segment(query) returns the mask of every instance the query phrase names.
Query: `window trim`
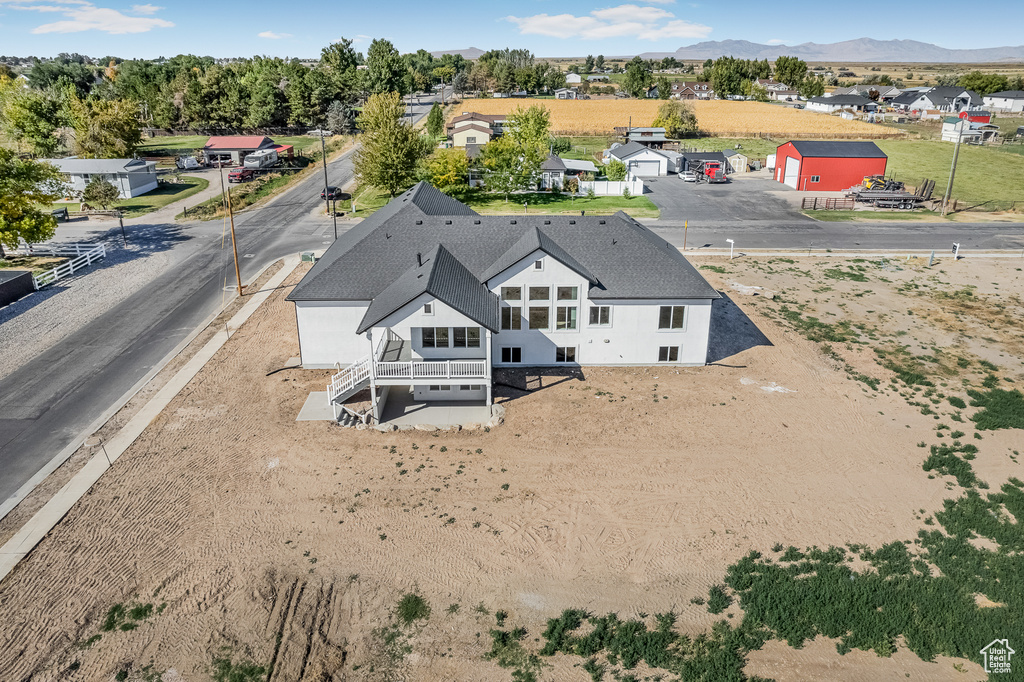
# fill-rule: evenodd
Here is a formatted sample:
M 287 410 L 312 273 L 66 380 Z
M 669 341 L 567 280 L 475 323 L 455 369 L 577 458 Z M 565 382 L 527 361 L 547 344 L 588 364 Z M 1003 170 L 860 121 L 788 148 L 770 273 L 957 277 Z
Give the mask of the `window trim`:
M 516 302 L 521 303 L 523 300 L 523 286 L 510 286 L 502 285 L 499 290 L 499 293 L 501 301 L 511 303 Z M 506 289 L 517 289 L 519 292 L 518 298 L 510 298 L 506 297 L 505 292 Z
M 668 363 L 679 362 L 679 358 L 681 346 L 677 345 L 673 345 L 671 346 L 660 346 L 659 348 L 658 363 Z M 667 351 L 665 360 L 661 360 L 662 351 Z M 671 359 L 674 351 L 675 359 Z
M 533 271 L 544 271 L 544 263 L 543 259 L 539 259 L 534 261 Z
M 560 332 L 574 332 L 579 331 L 579 306 L 573 301 L 574 305 L 555 305 L 555 327 L 553 331 Z M 565 324 L 568 325 L 570 316 L 568 311 L 571 310 L 575 311 L 575 318 L 573 321 L 573 326 L 560 327 L 559 316 L 562 310 L 566 310 L 566 319 Z
M 607 328 L 612 326 L 612 306 L 608 305 L 598 305 L 590 304 L 588 311 L 588 327 L 601 328 Z M 598 314 L 598 322 L 596 323 L 590 321 L 590 317 L 593 310 L 599 310 L 602 309 L 607 309 L 607 323 L 600 323 L 600 311 Z
M 550 304 L 551 300 L 551 285 L 545 285 L 543 286 L 531 286 L 527 287 L 527 302 L 539 301 L 538 302 L 542 301 Z M 543 288 L 546 292 L 545 298 L 533 298 L 533 290 L 539 290 Z
M 527 311 L 528 331 L 551 331 L 551 308 L 549 304 L 544 306 L 530 306 Z M 535 310 L 545 312 L 545 326 L 541 327 L 534 327 L 532 315 Z
M 577 364 L 577 346 L 568 346 L 564 347 L 555 347 L 555 364 Z M 562 360 L 558 360 L 560 352 L 564 358 Z M 571 351 L 572 359 L 568 359 L 568 355 Z
M 820 183 L 820 175 L 814 175 L 810 176 L 810 182 L 813 183 Z
M 434 306 L 433 302 L 427 302 L 423 304 L 422 314 L 428 316 L 434 316 Z
M 501 364 L 522 364 L 522 347 L 511 346 L 509 347 L 501 347 L 500 350 Z M 519 356 L 519 360 L 514 360 L 515 351 L 518 351 Z M 509 360 L 505 359 L 506 350 L 508 352 Z
M 555 301 L 575 302 L 579 301 L 579 287 L 574 285 L 555 285 Z M 573 294 L 572 298 L 561 298 L 558 293 L 563 289 L 569 289 L 573 290 Z
M 687 323 L 689 315 L 688 311 L 689 305 L 663 305 L 659 307 L 657 332 L 685 333 L 687 328 Z M 669 315 L 669 327 L 662 327 L 661 322 L 662 310 L 666 308 L 672 309 Z M 675 319 L 675 308 L 682 308 L 682 317 L 681 326 L 677 327 L 673 326 Z
M 523 317 L 522 310 L 522 306 L 502 306 L 501 311 L 501 319 L 500 321 L 501 331 L 521 331 Z M 509 311 L 509 327 L 505 326 L 505 310 Z

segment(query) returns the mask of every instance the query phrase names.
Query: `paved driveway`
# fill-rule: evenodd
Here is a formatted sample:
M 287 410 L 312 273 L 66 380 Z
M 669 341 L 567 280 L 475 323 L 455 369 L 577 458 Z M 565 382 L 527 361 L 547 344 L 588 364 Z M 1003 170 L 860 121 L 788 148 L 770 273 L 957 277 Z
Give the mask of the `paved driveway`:
M 686 220 L 704 223 L 760 220 L 769 221 L 801 222 L 811 220 L 780 195 L 791 190 L 767 178 L 730 176 L 730 181 L 722 184 L 686 183 L 674 175 L 654 178 L 643 178 L 647 190 L 645 194 L 661 211 L 659 222 L 674 223 Z

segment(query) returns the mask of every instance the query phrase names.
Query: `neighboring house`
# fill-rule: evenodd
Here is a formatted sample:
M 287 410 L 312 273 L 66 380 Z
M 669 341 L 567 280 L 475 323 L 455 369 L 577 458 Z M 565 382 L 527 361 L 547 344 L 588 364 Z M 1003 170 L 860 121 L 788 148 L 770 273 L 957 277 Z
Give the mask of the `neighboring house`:
M 653 86 L 647 90 L 645 96 L 649 99 L 656 99 L 659 97 L 659 93 L 658 86 Z
M 476 122 L 464 122 L 455 128 L 451 135 L 452 143 L 454 147 L 465 147 L 468 145 L 486 144 L 493 137 L 493 132 L 491 128 Z
M 670 98 L 675 99 L 690 100 L 699 99 L 706 100 L 715 98 L 715 94 L 713 89 L 709 83 L 705 82 L 682 82 L 676 81 L 672 83 Z
M 799 92 L 795 90 L 773 90 L 768 92 L 768 97 L 770 100 L 781 101 L 796 101 L 801 99 Z
M 588 81 L 595 82 L 607 82 L 610 80 L 608 76 L 603 74 L 593 74 L 587 76 Z
M 453 133 L 456 128 L 467 122 L 475 123 L 492 129 L 492 136 L 501 135 L 504 131 L 507 116 L 503 114 L 497 114 L 491 115 L 472 112 L 464 112 L 450 120 L 446 127 L 446 131 L 449 136 Z
M 885 175 L 887 157 L 872 141 L 791 141 L 777 147 L 775 158 L 775 180 L 797 190 L 841 191 L 862 183 L 864 176 Z
M 541 175 L 539 182 L 540 189 L 548 189 L 554 185 L 562 189 L 566 178 L 580 175 L 586 172 L 597 174 L 597 168 L 593 162 L 582 160 L 563 159 L 554 154 L 550 154 L 548 158 L 543 162 L 540 169 Z
M 747 156 L 735 150 L 724 150 L 722 153 L 726 159 L 727 163 L 727 173 L 740 173 L 747 172 L 749 167 L 749 160 Z
M 580 74 L 572 73 L 567 73 L 565 79 L 567 84 L 577 85 L 581 83 L 583 79 Z
M 875 111 L 877 107 L 876 103 L 867 98 L 856 95 L 840 95 L 827 97 L 825 96 L 814 97 L 809 99 L 806 106 L 807 110 L 826 113 L 831 113 L 842 110 L 847 110 L 856 112 L 869 111 Z
M 214 136 L 210 138 L 202 149 L 206 163 L 230 163 L 236 165 L 242 165 L 246 156 L 258 150 L 275 148 L 275 143 L 269 137 L 261 136 Z
M 141 195 L 156 189 L 158 185 L 156 169 L 156 163 L 139 159 L 87 159 L 71 157 L 60 159 L 49 159 L 43 160 L 57 167 L 60 172 L 64 174 L 73 193 L 81 193 L 92 179 L 99 178 L 111 183 L 118 188 L 120 198 L 125 199 Z
M 792 89 L 786 84 L 775 81 L 769 78 L 770 79 L 757 79 L 755 83 L 765 88 L 770 92 L 775 91 L 791 91 Z
M 900 95 L 902 91 L 893 86 L 879 85 L 858 84 L 853 86 L 837 88 L 830 93 L 826 93 L 827 96 L 857 95 L 871 99 L 870 94 L 873 91 L 878 93 L 877 101 L 884 102 L 889 102 L 896 97 Z
M 892 99 L 890 103 L 893 107 L 906 112 L 933 110 L 949 113 L 959 113 L 960 111 L 979 108 L 985 104 L 982 99 L 976 92 L 957 87 L 935 87 L 925 90 L 916 90 L 904 92 Z
M 705 365 L 713 300 L 721 297 L 677 249 L 623 212 L 608 217 L 555 215 L 483 216 L 425 183 L 419 183 L 336 240 L 287 298 L 295 304 L 301 363 L 306 368 L 344 367 L 353 380 L 350 391 L 336 395 L 338 401 L 369 385 L 375 420 L 379 417 L 391 390 L 410 390 L 416 400 L 465 400 L 491 404 L 492 368 L 629 365 Z
M 1020 90 L 1003 91 L 992 93 L 983 97 L 984 106 L 1001 111 L 1012 112 L 1024 112 L 1024 91 Z
M 966 143 L 980 144 L 994 139 L 999 133 L 999 126 L 986 122 L 973 122 L 965 118 L 953 117 L 948 117 L 943 120 L 941 135 L 943 141 L 955 142 L 959 140 Z
M 555 99 L 579 99 L 580 97 L 577 90 L 574 87 L 573 89 L 567 88 L 559 88 L 554 91 Z
M 668 175 L 668 158 L 657 149 L 647 147 L 635 141 L 631 141 L 625 144 L 611 148 L 605 153 L 606 163 L 614 159 L 621 161 L 626 165 L 627 177 L 658 176 Z
M 663 127 L 614 127 L 613 132 L 617 135 L 623 138 L 625 142 L 634 141 L 645 146 L 657 149 L 661 149 L 668 141 L 666 137 L 666 129 Z

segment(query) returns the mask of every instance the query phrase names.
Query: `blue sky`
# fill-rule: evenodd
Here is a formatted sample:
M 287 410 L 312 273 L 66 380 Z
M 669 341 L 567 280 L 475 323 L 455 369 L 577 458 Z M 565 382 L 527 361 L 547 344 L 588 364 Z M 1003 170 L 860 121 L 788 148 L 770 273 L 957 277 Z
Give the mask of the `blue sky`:
M 669 51 L 701 41 L 733 39 L 764 43 L 834 42 L 862 37 L 920 40 L 955 49 L 1023 44 L 1024 6 L 1019 0 L 997 0 L 985 3 L 982 22 L 949 20 L 962 14 L 963 2 L 937 0 L 923 7 L 920 3 L 888 3 L 878 12 L 863 12 L 852 3 L 837 17 L 837 5 L 816 0 L 792 0 L 787 3 L 708 0 L 635 0 L 573 3 L 547 0 L 507 0 L 493 3 L 476 0 L 400 0 L 321 3 L 287 3 L 278 1 L 172 0 L 131 3 L 108 0 L 0 0 L 0 54 L 49 56 L 61 52 L 148 58 L 186 53 L 217 56 L 317 56 L 320 47 L 342 37 L 353 39 L 362 52 L 373 38 L 389 38 L 399 50 L 521 47 L 530 49 L 539 57 L 634 54 L 649 51 Z

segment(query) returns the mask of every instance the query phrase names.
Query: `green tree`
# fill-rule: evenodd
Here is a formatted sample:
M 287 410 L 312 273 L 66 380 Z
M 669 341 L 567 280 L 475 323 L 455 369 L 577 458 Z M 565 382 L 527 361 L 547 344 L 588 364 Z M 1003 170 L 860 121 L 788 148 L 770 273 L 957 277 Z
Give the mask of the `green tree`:
M 671 95 L 671 82 L 666 76 L 662 76 L 657 79 L 656 83 L 658 91 L 658 98 L 662 100 L 668 100 Z
M 627 170 L 625 164 L 621 161 L 617 159 L 613 159 L 605 168 L 606 177 L 611 181 L 620 181 L 625 179 Z
M 637 98 L 645 97 L 647 90 L 652 86 L 653 78 L 648 63 L 637 56 L 630 61 L 626 68 L 626 73 L 623 83 L 623 89 L 631 96 Z
M 775 80 L 788 85 L 791 89 L 800 90 L 802 84 L 807 72 L 807 67 L 806 62 L 796 57 L 785 56 L 781 56 L 776 59 L 775 66 Z
M 765 102 L 769 101 L 768 92 L 767 88 L 754 82 L 750 87 L 750 96 L 756 101 L 761 102 Z
M 535 105 L 525 109 L 518 107 L 508 115 L 503 137 L 513 144 L 519 154 L 519 166 L 518 175 L 522 180 L 522 187 L 527 187 L 533 184 L 543 162 L 547 158 L 550 135 L 550 113 L 546 107 Z
M 130 158 L 141 143 L 141 133 L 138 120 L 138 105 L 132 100 L 97 100 L 91 99 L 83 101 L 72 95 L 70 99 L 70 109 L 75 138 L 73 147 L 77 155 L 88 158 Z
M 1004 91 L 1009 89 L 1009 79 L 1005 76 L 997 74 L 984 74 L 978 71 L 973 71 L 960 78 L 958 85 L 966 89 L 974 91 L 983 96 L 996 92 Z
M 486 186 L 488 190 L 504 195 L 506 202 L 512 193 L 528 185 L 521 175 L 519 150 L 511 140 L 503 136 L 489 142 L 481 149 L 481 163 L 487 172 L 486 179 Z
M 592 55 L 587 55 L 582 70 L 583 73 L 588 74 L 592 73 L 595 67 L 596 62 Z
M 21 241 L 36 243 L 50 239 L 56 231 L 56 221 L 50 213 L 39 207 L 51 204 L 65 194 L 66 190 L 61 173 L 51 164 L 20 158 L 11 150 L 0 147 L 0 260 L 5 256 L 4 248 L 17 248 Z
M 58 129 L 65 123 L 64 109 L 59 101 L 48 93 L 18 90 L 10 90 L 0 100 L 0 122 L 5 133 L 11 138 L 28 146 L 29 150 L 36 156 L 52 156 L 61 143 L 57 133 Z
M 332 82 L 339 98 L 343 100 L 355 94 L 357 83 L 357 67 L 359 62 L 358 55 L 352 47 L 352 41 L 344 38 L 322 48 L 319 67 L 325 71 Z
M 428 115 L 426 125 L 428 133 L 432 138 L 437 139 L 442 137 L 444 133 L 444 117 L 441 109 L 438 103 L 434 102 Z
M 603 55 L 599 55 L 595 58 L 595 62 L 594 64 L 595 68 L 599 71 L 603 71 L 605 64 L 605 58 Z
M 464 197 L 470 189 L 468 182 L 468 161 L 464 148 L 454 148 L 437 149 L 428 157 L 425 166 L 425 179 L 442 192 L 458 198 Z
M 336 134 L 350 134 L 355 132 L 355 112 L 346 102 L 335 100 L 329 106 L 327 110 L 327 128 Z
M 395 92 L 403 95 L 408 93 L 407 77 L 407 67 L 398 52 L 389 41 L 382 39 L 376 39 L 371 44 L 367 54 L 367 66 L 364 85 L 367 91 L 372 94 Z
M 356 176 L 359 181 L 387 191 L 391 197 L 415 183 L 417 165 L 427 152 L 428 144 L 414 129 L 403 121 L 405 107 L 399 92 L 384 92 L 371 95 L 359 119 L 359 124 L 364 133 L 362 137 L 362 145 L 355 158 L 354 165 Z
M 696 132 L 698 128 L 697 118 L 692 109 L 685 102 L 677 100 L 669 100 L 659 105 L 658 114 L 652 125 L 656 127 L 664 127 L 669 138 L 680 138 L 687 134 Z
M 807 98 L 818 97 L 823 95 L 825 91 L 825 82 L 822 75 L 816 75 L 818 76 L 805 78 L 800 87 L 800 92 L 803 97 Z
M 99 176 L 94 176 L 86 186 L 82 193 L 82 200 L 87 203 L 99 205 L 105 210 L 119 200 L 120 196 L 119 190 L 113 184 Z

